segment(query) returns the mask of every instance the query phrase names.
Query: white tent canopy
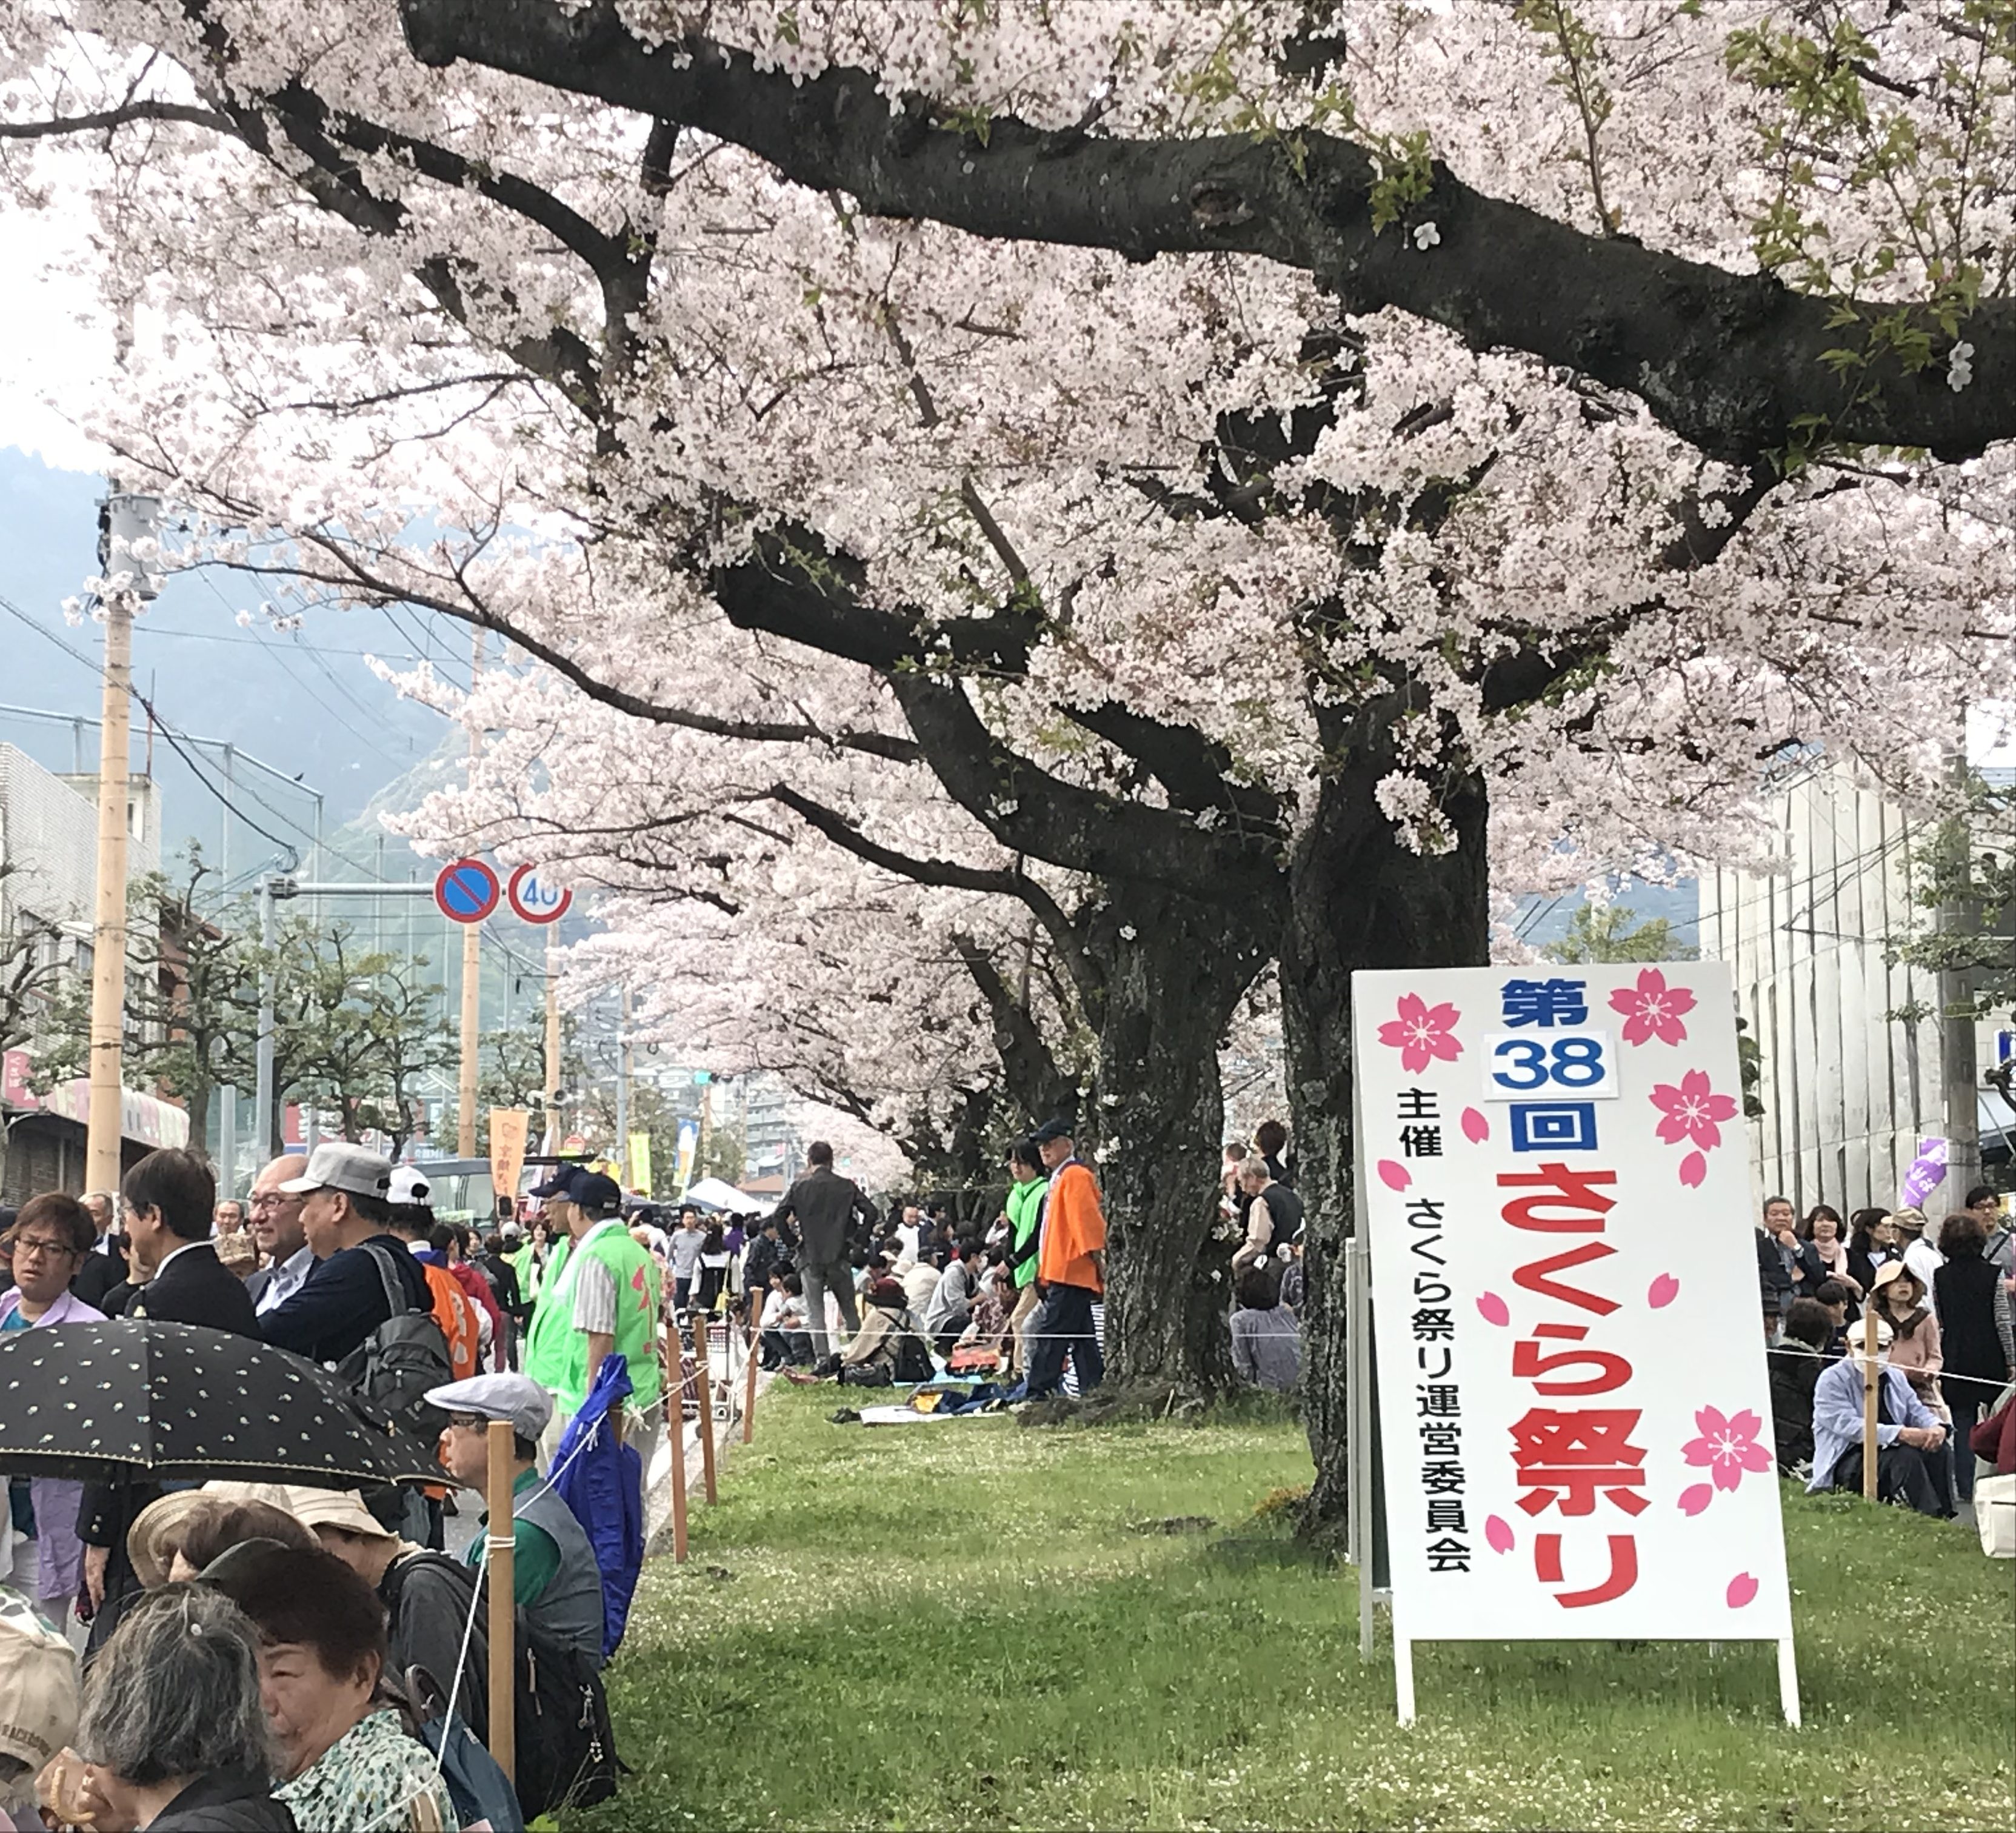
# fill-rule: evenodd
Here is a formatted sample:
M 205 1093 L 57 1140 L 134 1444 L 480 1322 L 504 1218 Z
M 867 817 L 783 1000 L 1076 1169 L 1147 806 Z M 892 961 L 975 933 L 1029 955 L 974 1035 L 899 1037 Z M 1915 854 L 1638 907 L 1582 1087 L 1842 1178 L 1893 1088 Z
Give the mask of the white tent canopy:
M 766 1210 L 769 1206 L 760 1199 L 752 1197 L 718 1178 L 706 1177 L 693 1183 L 684 1194 L 690 1200 L 739 1215 L 748 1215 Z

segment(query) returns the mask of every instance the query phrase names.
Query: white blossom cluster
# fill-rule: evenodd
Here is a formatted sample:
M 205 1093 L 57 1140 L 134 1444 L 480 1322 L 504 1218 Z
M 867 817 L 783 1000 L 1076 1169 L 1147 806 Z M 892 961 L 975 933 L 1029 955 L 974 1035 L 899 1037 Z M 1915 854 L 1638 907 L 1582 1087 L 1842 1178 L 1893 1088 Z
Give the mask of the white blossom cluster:
M 487 734 L 482 759 L 405 823 L 439 848 L 492 844 L 608 888 L 612 932 L 579 971 L 631 979 L 653 1024 L 834 1096 L 879 1090 L 863 1120 L 931 1114 L 994 1066 L 995 1039 L 953 938 L 1032 978 L 1046 1033 L 1068 1053 L 1084 1022 L 1023 904 L 995 891 L 913 883 L 823 835 L 792 804 L 816 804 L 872 848 L 985 873 L 1028 873 L 1068 913 L 1091 888 L 1008 842 L 1017 794 L 973 812 L 913 756 L 888 671 L 731 626 L 709 582 L 781 532 L 847 557 L 862 603 L 922 632 L 915 670 L 953 679 L 1005 751 L 1064 783 L 1161 807 L 1168 788 L 1075 717 L 1114 703 L 1223 747 L 1229 781 L 1278 795 L 1292 831 L 1328 769 L 1319 719 L 1406 679 L 1413 697 L 1377 805 L 1420 851 L 1445 847 L 1449 773 L 1482 772 L 1502 893 L 1769 852 L 1757 795 L 1767 765 L 1825 747 L 1913 794 L 1932 792 L 1963 702 L 2008 693 L 2016 563 L 2010 449 L 1948 465 L 1910 454 L 1829 453 L 1780 477 L 1704 458 L 1628 398 L 1390 312 L 1357 312 L 1305 275 L 1251 256 L 1128 258 L 875 219 L 789 183 L 743 150 L 684 132 L 647 175 L 647 121 L 466 65 L 429 71 L 406 54 L 391 0 L 21 0 L 0 23 L 0 121 L 71 118 L 152 100 L 170 117 L 95 134 L 0 142 L 0 175 L 22 204 L 91 212 L 93 279 L 126 350 L 121 385 L 75 405 L 96 436 L 196 517 L 181 562 L 273 573 L 293 607 L 402 600 L 509 633 L 517 646 L 465 708 L 424 675 L 401 679 Z M 1897 88 L 1871 91 L 1867 130 L 1802 116 L 1812 174 L 1787 185 L 1787 96 L 1731 74 L 1739 34 L 1794 27 L 1805 9 L 1766 0 L 1585 7 L 1597 55 L 1566 83 L 1561 45 L 1484 0 L 1422 8 L 1351 0 L 1332 10 L 1341 55 L 1318 80 L 1281 73 L 1301 0 L 993 0 L 982 7 L 837 0 L 622 0 L 634 29 L 668 45 L 702 32 L 802 81 L 835 63 L 866 67 L 976 135 L 1004 111 L 1042 128 L 1133 134 L 1353 132 L 1391 149 L 1413 133 L 1467 182 L 1563 221 L 1741 269 L 1759 259 L 1759 219 L 1784 202 L 1816 258 L 1871 299 L 1920 297 L 1963 246 L 1989 292 L 2007 290 L 2015 189 L 2008 93 L 1985 88 L 1953 216 L 1954 156 L 1924 151 L 1877 187 L 1850 182 L 1860 135 L 1944 131 L 1952 6 L 1847 3 Z M 1229 515 L 1222 431 L 1329 399 L 1330 423 Z M 956 646 L 1039 607 L 1024 666 L 960 667 Z M 1561 668 L 1540 696 L 1494 700 L 1492 667 L 1538 658 Z M 1440 260 L 1449 225 L 1431 214 L 1395 226 L 1411 262 Z M 347 133 L 342 181 L 302 146 Z M 1939 358 L 1956 391 L 1971 379 L 1971 345 Z M 1194 815 L 1206 834 L 1232 823 L 1230 795 Z

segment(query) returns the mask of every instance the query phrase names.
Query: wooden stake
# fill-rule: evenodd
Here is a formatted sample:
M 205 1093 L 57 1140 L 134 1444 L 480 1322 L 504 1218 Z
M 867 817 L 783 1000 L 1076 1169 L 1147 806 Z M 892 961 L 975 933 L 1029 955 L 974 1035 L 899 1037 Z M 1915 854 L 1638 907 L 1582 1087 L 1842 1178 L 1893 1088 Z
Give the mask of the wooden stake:
M 745 1445 L 753 1442 L 753 1424 L 759 1370 L 760 1338 L 760 1306 L 754 1295 L 750 1295 L 750 1323 L 747 1334 L 746 1379 L 742 1419 L 741 1440 Z
M 1861 1321 L 1863 1334 L 1863 1493 L 1865 1500 L 1874 1502 L 1877 1497 L 1877 1432 L 1880 1329 L 1873 1296 L 1865 1299 Z
M 509 1421 L 491 1420 L 488 1425 L 488 1467 L 485 1493 L 489 1513 L 486 1561 L 488 1590 L 489 1751 L 508 1781 L 515 1781 L 514 1627 L 515 1530 L 513 1495 L 513 1428 Z
M 684 1409 L 684 1381 L 679 1369 L 679 1357 L 674 1356 L 675 1378 L 669 1388 L 671 1403 L 668 1410 L 673 1442 L 671 1473 L 671 1516 L 673 1535 L 673 1555 L 675 1563 L 684 1563 L 688 1550 L 687 1491 Z
M 700 1424 L 705 1498 L 710 1507 L 718 1502 L 718 1489 L 711 1371 L 706 1316 L 696 1312 L 693 1320 L 693 1330 L 700 1395 Z

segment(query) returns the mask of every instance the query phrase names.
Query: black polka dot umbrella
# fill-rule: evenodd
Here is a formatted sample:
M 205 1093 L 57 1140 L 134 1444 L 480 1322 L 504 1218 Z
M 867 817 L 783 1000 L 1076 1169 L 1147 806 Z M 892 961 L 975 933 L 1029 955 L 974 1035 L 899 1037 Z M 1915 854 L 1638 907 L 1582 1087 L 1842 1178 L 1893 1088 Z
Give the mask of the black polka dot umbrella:
M 139 1318 L 67 1325 L 0 1334 L 0 1472 L 106 1481 L 145 1475 L 157 1478 L 232 1478 L 339 1488 L 445 1480 L 431 1446 L 395 1429 L 320 1366 L 257 1340 L 206 1327 Z

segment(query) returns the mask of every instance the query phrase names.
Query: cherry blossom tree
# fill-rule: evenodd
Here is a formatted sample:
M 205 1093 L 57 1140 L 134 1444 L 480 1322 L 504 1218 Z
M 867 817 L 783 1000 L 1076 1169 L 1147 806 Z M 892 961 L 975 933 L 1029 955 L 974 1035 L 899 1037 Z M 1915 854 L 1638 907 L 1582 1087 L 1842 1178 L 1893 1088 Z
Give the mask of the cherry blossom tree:
M 1212 1239 L 1221 1039 L 1254 978 L 1278 960 L 1291 1101 L 1311 1201 L 1309 1395 L 1319 1514 L 1341 1504 L 1344 1410 L 1338 1251 L 1349 1168 L 1351 973 L 1485 960 L 1492 890 L 1756 848 L 1759 772 L 1787 751 L 1831 745 L 1924 794 L 1960 696 L 2007 690 L 2011 578 L 2010 20 L 1999 4 L 1615 5 L 1597 31 L 1572 6 L 1017 0 L 951 8 L 363 0 L 311 10 L 225 0 L 94 0 L 16 10 L 0 51 L 6 174 L 30 200 L 83 193 L 99 223 L 98 283 L 129 349 L 125 384 L 92 417 L 122 460 L 200 512 L 182 560 L 274 574 L 278 602 L 405 603 L 501 634 L 543 672 L 509 676 L 467 802 L 420 818 L 532 848 L 567 826 L 637 896 L 679 896 L 733 924 L 773 855 L 747 823 L 777 823 L 910 887 L 881 912 L 931 971 L 965 895 L 1013 903 L 972 925 L 988 957 L 1033 918 L 1070 1006 L 1098 1039 L 1087 1144 L 1100 1158 L 1114 1231 L 1110 1345 L 1118 1374 L 1208 1387 L 1224 1377 L 1222 1250 Z M 837 932 L 821 973 L 862 967 Z

